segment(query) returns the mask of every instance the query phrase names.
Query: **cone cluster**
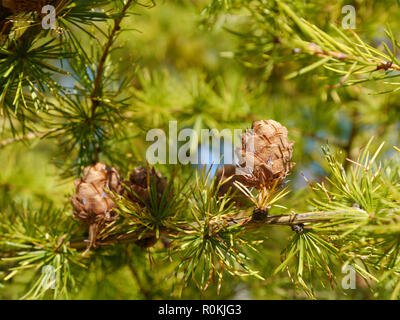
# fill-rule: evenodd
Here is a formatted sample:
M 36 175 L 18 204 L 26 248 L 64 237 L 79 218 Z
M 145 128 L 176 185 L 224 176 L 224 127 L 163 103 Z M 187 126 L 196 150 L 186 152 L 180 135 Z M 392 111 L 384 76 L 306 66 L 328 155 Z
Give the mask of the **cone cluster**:
M 84 169 L 82 177 L 75 181 L 75 193 L 71 198 L 71 202 L 74 208 L 74 216 L 80 221 L 86 224 L 89 230 L 89 247 L 95 247 L 98 234 L 106 224 L 116 219 L 118 215 L 115 211 L 116 205 L 113 199 L 113 194 L 120 195 L 124 194 L 127 198 L 143 207 L 150 201 L 148 188 L 151 181 L 155 181 L 157 193 L 160 199 L 166 186 L 166 179 L 162 177 L 160 173 L 154 170 L 141 167 L 137 168 L 131 172 L 128 181 L 122 181 L 117 170 L 103 163 L 97 163 Z M 154 243 L 154 238 L 150 244 L 146 243 L 145 247 Z
M 128 199 L 142 208 L 150 203 L 149 187 L 154 188 L 160 201 L 168 182 L 153 168 L 138 167 L 131 172 L 128 181 L 122 181 L 117 170 L 103 163 L 98 163 L 84 169 L 82 178 L 75 181 L 76 193 L 70 198 L 74 209 L 74 216 L 79 220 L 89 225 L 90 247 L 95 245 L 97 235 L 107 222 L 113 221 L 117 216 L 115 211 L 116 205 L 113 199 L 113 195 L 123 195 Z M 254 121 L 252 127 L 242 135 L 242 146 L 236 150 L 240 160 L 238 166 L 228 165 L 220 169 L 216 176 L 217 181 L 224 181 L 230 177 L 233 177 L 221 186 L 219 192 L 220 196 L 235 186 L 237 180 L 247 187 L 252 187 L 269 190 L 274 188 L 286 178 L 295 164 L 291 160 L 294 142 L 288 140 L 288 130 L 278 122 L 271 120 Z M 149 239 L 150 246 L 155 239 Z M 240 199 L 236 199 L 240 203 Z

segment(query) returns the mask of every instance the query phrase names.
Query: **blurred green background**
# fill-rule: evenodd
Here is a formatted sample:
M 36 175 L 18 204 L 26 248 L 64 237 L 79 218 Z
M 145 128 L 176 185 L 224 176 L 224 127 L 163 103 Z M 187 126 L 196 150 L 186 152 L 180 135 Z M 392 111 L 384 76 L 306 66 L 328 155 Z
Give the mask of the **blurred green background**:
M 290 138 L 295 141 L 295 169 L 290 177 L 291 193 L 281 205 L 298 211 L 307 210 L 306 195 L 307 191 L 303 173 L 310 181 L 320 181 L 327 172 L 320 146 L 327 143 L 343 158 L 357 156 L 359 150 L 373 135 L 375 146 L 386 140 L 384 156 L 391 157 L 391 145 L 399 145 L 399 133 L 400 100 L 398 94 L 373 94 L 387 88 L 384 82 L 374 82 L 356 86 L 331 88 L 338 80 L 333 78 L 322 68 L 291 80 L 285 80 L 284 76 L 315 60 L 315 56 L 299 59 L 277 41 L 271 53 L 264 57 L 253 35 L 262 34 L 249 11 L 239 8 L 227 13 L 209 14 L 203 11 L 210 2 L 206 0 L 157 1 L 156 7 L 134 6 L 134 14 L 124 21 L 123 27 L 127 29 L 118 40 L 119 47 L 112 55 L 121 76 L 136 73 L 129 90 L 133 97 L 129 109 L 135 123 L 119 123 L 130 132 L 130 138 L 125 141 L 110 141 L 112 148 L 125 159 L 119 165 L 125 171 L 143 163 L 146 149 L 145 136 L 148 129 L 155 128 L 168 129 L 168 121 L 177 120 L 180 128 L 198 125 L 202 128 L 249 128 L 254 120 L 275 119 L 288 128 Z M 67 195 L 73 192 L 73 176 L 64 176 L 63 157 L 54 140 L 35 140 L 25 143 L 13 143 L 0 148 L 0 200 L 4 209 L 11 199 L 25 206 L 40 207 L 44 202 L 48 202 L 70 214 L 71 209 Z M 95 299 L 108 299 L 177 298 L 173 280 L 167 277 L 173 268 L 165 261 L 161 246 L 150 249 L 154 259 L 150 264 L 148 253 L 137 248 L 132 250 L 139 267 L 136 271 L 115 263 L 123 248 L 105 249 L 104 253 L 110 260 L 92 261 L 89 275 L 79 279 L 82 290 L 72 298 Z M 202 296 L 193 283 L 183 290 L 182 299 L 270 299 L 307 298 L 301 290 L 297 290 L 286 273 L 272 276 L 291 230 L 285 227 L 268 227 L 259 232 L 265 240 L 259 252 L 250 254 L 253 268 L 260 271 L 266 280 L 232 278 L 226 275 L 219 296 L 215 287 L 210 287 Z M 396 36 L 400 35 L 400 8 L 397 1 L 317 1 L 303 1 L 298 13 L 312 23 L 325 30 L 342 20 L 341 8 L 348 3 L 354 5 L 357 11 L 357 32 L 364 41 L 383 50 L 385 24 L 389 23 Z M 328 299 L 371 298 L 368 288 L 352 291 L 344 291 L 336 287 L 332 289 L 328 283 L 316 283 L 317 298 Z M 17 299 L 24 291 L 24 284 L 27 278 L 19 277 L 6 287 L 0 287 L 0 299 Z M 72 87 L 74 83 L 70 77 L 59 79 L 63 85 Z M 3 130 L 2 139 L 9 138 L 9 131 Z M 158 166 L 159 170 L 166 172 L 168 167 Z M 0 278 L 5 275 L 4 269 L 0 269 Z M 276 208 L 273 214 L 285 209 Z

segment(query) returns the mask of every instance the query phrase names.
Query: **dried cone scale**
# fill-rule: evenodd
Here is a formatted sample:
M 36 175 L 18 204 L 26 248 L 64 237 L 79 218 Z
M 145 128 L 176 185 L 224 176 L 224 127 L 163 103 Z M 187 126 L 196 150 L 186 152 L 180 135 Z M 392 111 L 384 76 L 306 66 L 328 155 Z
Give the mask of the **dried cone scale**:
M 71 199 L 72 204 L 75 210 L 74 215 L 77 219 L 85 223 L 89 226 L 89 244 L 88 249 L 94 246 L 98 233 L 106 223 L 115 219 L 116 215 L 114 211 L 115 204 L 107 192 L 112 191 L 120 194 L 123 189 L 118 172 L 115 168 L 110 167 L 103 163 L 98 163 L 84 169 L 82 178 L 75 181 L 76 193 Z
M 295 164 L 291 160 L 294 142 L 288 139 L 288 130 L 278 122 L 273 120 L 261 120 L 253 122 L 252 129 L 247 130 L 242 136 L 242 147 L 237 150 L 240 162 L 237 171 L 240 176 L 240 180 L 245 186 L 260 189 L 264 188 L 268 189 L 272 188 L 275 184 L 283 181 L 288 175 Z

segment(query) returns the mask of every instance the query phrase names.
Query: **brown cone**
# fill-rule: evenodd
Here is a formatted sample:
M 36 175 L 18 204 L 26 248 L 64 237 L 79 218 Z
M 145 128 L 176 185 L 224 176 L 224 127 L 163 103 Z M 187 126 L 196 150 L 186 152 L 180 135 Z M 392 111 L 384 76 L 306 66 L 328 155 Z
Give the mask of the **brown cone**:
M 115 204 L 107 192 L 112 191 L 120 194 L 123 188 L 120 182 L 120 177 L 116 169 L 108 166 L 103 163 L 98 163 L 84 169 L 82 178 L 75 181 L 76 190 L 76 194 L 71 197 L 71 202 L 75 210 L 74 214 L 76 218 L 90 226 L 90 246 L 93 246 L 98 233 L 105 223 L 115 219 L 116 215 L 113 211 Z
M 2 6 L 6 8 L 9 8 L 12 12 L 16 14 L 23 13 L 29 13 L 35 11 L 41 13 L 42 8 L 47 4 L 50 4 L 54 1 L 48 0 L 2 0 Z
M 129 181 L 124 182 L 129 188 L 127 195 L 132 202 L 137 203 L 140 207 L 144 207 L 145 205 L 150 203 L 150 199 L 148 186 L 155 183 L 157 194 L 158 202 L 161 198 L 167 185 L 166 179 L 162 177 L 161 173 L 157 171 L 153 168 L 149 169 L 144 167 L 138 167 L 130 173 Z M 150 237 L 136 241 L 136 244 L 143 249 L 148 248 L 153 246 L 157 243 L 158 239 L 156 236 L 150 236 Z
M 242 192 L 238 192 L 234 193 L 237 189 L 233 182 L 240 180 L 240 177 L 236 175 L 236 171 L 237 167 L 231 164 L 227 164 L 222 167 L 217 171 L 216 178 L 217 183 L 221 182 L 222 183 L 218 191 L 218 196 L 222 197 L 230 190 L 231 197 L 237 204 L 242 206 L 250 203 L 248 199 Z
M 147 172 L 148 172 L 147 168 L 142 167 L 138 167 L 131 172 L 129 180 L 124 183 L 129 187 L 131 191 L 128 191 L 128 196 L 131 201 L 139 204 L 142 206 L 150 201 L 148 189 Z M 163 193 L 166 187 L 167 183 L 165 178 L 162 178 L 162 175 L 153 168 L 149 169 L 150 176 L 149 179 L 150 184 L 155 183 L 151 181 L 155 180 L 157 191 L 157 196 L 161 199 Z
M 273 120 L 262 120 L 253 122 L 252 129 L 246 131 L 242 136 L 242 146 L 238 151 L 240 162 L 240 181 L 249 187 L 255 187 L 259 189 L 264 187 L 269 188 L 279 179 L 279 182 L 283 181 L 291 171 L 295 164 L 290 161 L 292 156 L 294 142 L 288 140 L 288 130 L 278 122 Z

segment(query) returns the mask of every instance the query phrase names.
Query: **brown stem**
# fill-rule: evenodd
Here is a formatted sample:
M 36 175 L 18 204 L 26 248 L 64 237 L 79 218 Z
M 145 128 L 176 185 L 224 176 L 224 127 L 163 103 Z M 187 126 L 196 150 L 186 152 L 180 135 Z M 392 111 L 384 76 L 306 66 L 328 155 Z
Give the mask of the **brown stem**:
M 316 44 L 312 42 L 309 45 L 309 53 L 316 55 L 319 57 L 331 57 L 335 59 L 342 60 L 352 61 L 356 61 L 358 60 L 354 57 L 350 57 L 342 52 L 332 51 L 325 50 Z M 400 66 L 396 64 L 389 61 L 385 63 L 383 63 L 374 59 L 367 59 L 367 61 L 371 63 L 376 64 L 376 71 L 380 70 L 391 71 L 398 71 L 400 70 Z
M 129 8 L 133 0 L 128 0 L 125 5 L 121 12 L 121 15 L 114 19 L 114 26 L 109 36 L 103 52 L 99 62 L 97 73 L 94 82 L 94 87 L 91 96 L 92 106 L 91 113 L 91 117 L 93 120 L 95 113 L 96 108 L 99 104 L 99 100 L 100 92 L 102 88 L 102 77 L 104 72 L 104 68 L 107 57 L 114 42 L 116 34 L 120 29 L 120 25 L 124 16 L 126 12 Z
M 112 46 L 115 40 L 117 33 L 120 29 L 121 22 L 130 6 L 134 0 L 128 0 L 124 6 L 119 16 L 114 19 L 114 25 L 112 30 L 105 45 L 104 50 L 101 57 L 99 62 L 96 76 L 94 80 L 94 86 L 90 98 L 92 104 L 91 109 L 91 115 L 87 122 L 90 123 L 94 120 L 96 110 L 100 103 L 101 94 L 102 88 L 102 79 L 106 60 L 110 52 Z M 96 148 L 94 162 L 98 162 L 99 154 L 101 150 L 98 148 Z
M 289 215 L 272 215 L 268 216 L 263 220 L 255 220 L 250 217 L 243 217 L 235 219 L 230 218 L 227 222 L 231 225 L 236 224 L 249 229 L 252 229 L 268 225 L 292 226 L 302 224 L 320 222 L 329 220 L 333 217 L 333 213 L 326 213 L 323 212 L 319 213 L 309 213 Z M 123 233 L 110 236 L 104 239 L 100 239 L 96 240 L 96 246 L 102 246 L 116 244 L 116 243 L 135 242 L 144 238 L 152 237 L 156 234 L 151 231 L 143 238 L 143 231 L 138 232 L 128 233 L 130 234 Z M 192 227 L 188 225 L 183 225 L 179 227 L 181 231 L 168 229 L 160 230 L 161 234 L 177 235 L 192 230 Z M 87 241 L 83 239 L 70 240 L 70 247 L 79 250 L 81 250 L 87 247 Z

